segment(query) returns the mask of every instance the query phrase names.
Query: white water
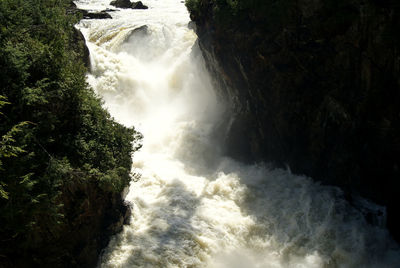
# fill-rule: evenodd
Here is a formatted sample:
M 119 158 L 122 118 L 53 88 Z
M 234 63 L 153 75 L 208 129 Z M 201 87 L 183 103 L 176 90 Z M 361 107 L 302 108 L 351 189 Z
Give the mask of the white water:
M 270 169 L 264 165 L 246 166 L 219 155 L 218 141 L 212 133 L 219 121 L 222 108 L 218 104 L 202 59 L 195 42 L 196 34 L 187 27 L 189 17 L 184 5 L 180 0 L 146 0 L 149 10 L 121 10 L 111 13 L 113 20 L 83 20 L 78 26 L 86 37 L 91 54 L 92 72 L 88 76 L 88 80 L 98 94 L 102 96 L 109 111 L 118 121 L 128 126 L 135 125 L 144 135 L 143 148 L 133 157 L 135 170 L 143 175 L 138 182 L 132 182 L 126 199 L 131 205 L 133 210 L 131 224 L 113 238 L 101 258 L 99 267 L 190 267 L 226 268 L 279 267 L 400 267 L 400 254 L 397 245 L 391 242 L 386 230 L 368 225 L 361 214 L 347 204 L 339 189 L 321 186 L 308 178 L 292 175 L 288 170 Z M 108 6 L 109 0 L 80 0 L 77 7 L 93 10 L 101 10 L 114 7 Z M 143 25 L 148 25 L 148 31 L 131 31 Z

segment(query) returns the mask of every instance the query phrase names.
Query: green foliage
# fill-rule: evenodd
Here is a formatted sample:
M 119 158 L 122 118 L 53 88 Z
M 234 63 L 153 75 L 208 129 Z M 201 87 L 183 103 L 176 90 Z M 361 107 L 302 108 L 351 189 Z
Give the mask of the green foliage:
M 193 13 L 194 12 L 198 11 L 200 8 L 200 1 L 198 0 L 186 0 L 185 3 L 185 4 L 189 11 Z
M 20 154 L 26 152 L 20 147 L 15 145 L 16 141 L 14 137 L 19 133 L 26 124 L 27 123 L 23 122 L 10 127 L 12 128 L 4 134 L 1 138 L 0 143 L 0 171 L 4 171 L 2 159 L 11 158 L 17 157 Z M 0 180 L 0 199 L 9 199 L 9 192 L 6 191 L 7 185 L 6 181 Z M 0 95 L 0 109 L 5 105 L 10 104 L 5 97 Z M 0 111 L 0 117 L 5 115 Z
M 131 159 L 134 139 L 140 139 L 141 135 L 132 128 L 127 128 L 115 122 L 103 108 L 101 101 L 85 83 L 85 68 L 80 57 L 76 52 L 76 33 L 73 26 L 79 19 L 66 13 L 66 8 L 71 2 L 67 0 L 0 0 L 0 7 L 0 145 L 0 246 L 0 256 L 6 256 L 12 251 L 17 254 L 57 237 L 57 226 L 67 224 L 63 210 L 62 197 L 66 185 L 77 184 L 95 181 L 105 192 L 120 192 L 130 182 Z

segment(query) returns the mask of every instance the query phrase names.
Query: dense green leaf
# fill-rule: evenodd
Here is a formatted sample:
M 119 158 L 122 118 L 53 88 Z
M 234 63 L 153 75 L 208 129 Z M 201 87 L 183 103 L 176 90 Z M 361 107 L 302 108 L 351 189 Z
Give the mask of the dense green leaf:
M 5 256 L 23 251 L 29 255 L 28 251 L 50 242 L 58 236 L 57 232 L 69 224 L 65 214 L 63 195 L 85 183 L 96 183 L 105 193 L 118 192 L 128 185 L 130 180 L 131 160 L 132 154 L 138 147 L 133 148 L 133 141 L 142 138 L 133 128 L 127 128 L 115 122 L 108 112 L 102 108 L 102 102 L 88 86 L 85 80 L 86 69 L 76 47 L 84 45 L 83 40 L 77 44 L 76 31 L 72 26 L 78 21 L 75 15 L 67 15 L 66 8 L 71 2 L 67 0 L 0 0 L 0 82 L 0 226 L 0 256 Z

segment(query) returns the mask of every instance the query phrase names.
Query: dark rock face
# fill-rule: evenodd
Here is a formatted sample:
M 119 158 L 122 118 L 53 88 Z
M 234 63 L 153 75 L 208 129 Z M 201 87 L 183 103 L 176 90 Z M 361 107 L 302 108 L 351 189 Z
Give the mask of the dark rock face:
M 71 45 L 73 46 L 73 50 L 77 52 L 78 56 L 79 54 L 81 58 L 82 56 L 82 61 L 83 61 L 86 68 L 90 69 L 90 53 L 88 47 L 86 46 L 86 42 L 84 37 L 82 33 L 77 29 L 74 26 L 74 31 L 73 42 Z
M 35 245 L 35 249 L 30 249 L 26 252 L 15 252 L 9 256 L 9 259 L 3 260 L 0 267 L 96 267 L 101 252 L 107 245 L 111 236 L 121 231 L 124 224 L 128 223 L 131 214 L 131 210 L 124 202 L 120 193 L 113 193 L 108 189 L 103 189 L 99 187 L 98 182 L 94 181 L 71 182 L 63 185 L 62 189 L 61 201 L 64 205 L 62 211 L 65 221 L 56 228 L 43 233 L 39 236 L 31 237 L 31 243 Z
M 354 192 L 388 207 L 388 227 L 396 238 L 400 239 L 399 220 L 397 216 L 397 205 L 400 201 L 400 40 L 400 4 L 396 1 L 355 0 L 345 1 L 318 0 L 282 1 L 266 1 L 254 7 L 249 4 L 233 14 L 220 12 L 228 7 L 208 0 L 202 0 L 196 9 L 191 10 L 191 17 L 196 23 L 199 42 L 210 71 L 214 74 L 221 98 L 229 104 L 234 118 L 227 139 L 227 154 L 244 161 L 266 160 L 280 166 L 289 165 L 294 173 L 305 174 L 325 183 L 341 186 L 350 196 Z
M 130 2 L 130 0 L 115 0 L 111 2 L 110 1 L 110 5 L 112 5 L 119 8 L 124 8 L 141 9 L 148 9 L 148 7 L 144 5 L 141 1 L 135 2 Z
M 120 193 L 111 193 L 100 188 L 96 182 L 91 183 L 74 184 L 69 187 L 64 187 L 62 197 L 65 210 L 65 217 L 69 219 L 70 224 L 63 233 L 59 240 L 59 247 L 73 255 L 62 256 L 61 261 L 57 259 L 57 263 L 63 263 L 67 267 L 72 264 L 78 267 L 95 267 L 97 263 L 101 250 L 107 246 L 111 236 L 121 231 L 124 223 L 129 222 L 130 210 L 124 203 Z

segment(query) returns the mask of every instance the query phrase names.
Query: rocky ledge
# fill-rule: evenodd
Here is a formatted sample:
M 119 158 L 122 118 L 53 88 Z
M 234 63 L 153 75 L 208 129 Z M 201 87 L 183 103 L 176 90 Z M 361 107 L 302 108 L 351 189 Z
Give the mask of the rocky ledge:
M 354 0 L 322 0 L 234 1 L 188 0 L 187 4 L 192 20 L 196 22 L 200 45 L 221 97 L 231 107 L 228 113 L 233 115 L 227 140 L 226 153 L 241 160 L 249 162 L 264 160 L 282 166 L 288 164 L 294 173 L 305 174 L 325 183 L 340 186 L 348 195 L 350 202 L 353 194 L 358 194 L 387 207 L 387 224 L 393 235 L 400 240 L 400 221 L 397 216 L 397 205 L 400 201 L 400 40 L 400 5 L 398 1 Z
M 85 10 L 81 10 L 83 15 L 83 18 L 86 19 L 112 19 L 112 16 L 105 11 L 95 12 L 89 12 Z

